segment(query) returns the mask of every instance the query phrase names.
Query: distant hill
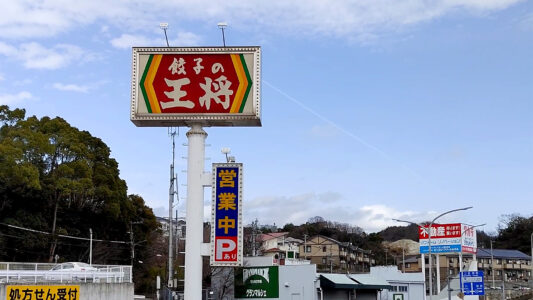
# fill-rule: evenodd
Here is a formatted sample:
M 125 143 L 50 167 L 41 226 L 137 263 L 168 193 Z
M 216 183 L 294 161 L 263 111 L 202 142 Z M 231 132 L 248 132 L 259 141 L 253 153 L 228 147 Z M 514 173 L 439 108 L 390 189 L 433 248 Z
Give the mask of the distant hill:
M 396 226 L 388 227 L 377 234 L 385 241 L 393 242 L 404 239 L 409 239 L 414 241 L 418 241 L 418 225 L 411 224 L 407 226 Z

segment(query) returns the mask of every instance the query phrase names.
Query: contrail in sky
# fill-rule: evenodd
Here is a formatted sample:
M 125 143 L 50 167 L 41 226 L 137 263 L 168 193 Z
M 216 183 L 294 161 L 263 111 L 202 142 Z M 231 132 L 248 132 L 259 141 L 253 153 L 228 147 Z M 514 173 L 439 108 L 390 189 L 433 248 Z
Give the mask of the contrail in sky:
M 327 123 L 335 128 L 353 139 L 366 147 L 373 150 L 381 155 L 381 156 L 390 161 L 397 164 L 420 179 L 424 180 L 424 178 L 415 171 L 400 163 L 396 161 L 392 157 L 382 150 L 375 146 L 369 143 L 360 137 L 349 131 L 317 112 L 300 101 L 284 92 L 267 81 L 262 79 L 262 82 L 274 90 L 302 108 L 315 116 L 321 120 Z

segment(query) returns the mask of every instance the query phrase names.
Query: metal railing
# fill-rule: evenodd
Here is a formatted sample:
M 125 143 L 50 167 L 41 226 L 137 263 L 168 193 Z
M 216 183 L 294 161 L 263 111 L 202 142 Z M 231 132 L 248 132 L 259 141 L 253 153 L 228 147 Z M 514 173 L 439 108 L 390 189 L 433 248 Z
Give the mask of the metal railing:
M 132 267 L 128 265 L 91 265 L 96 270 L 73 270 L 63 269 L 51 270 L 58 264 L 42 263 L 0 262 L 0 284 L 7 283 L 30 283 L 53 282 L 79 282 L 102 283 L 132 283 Z

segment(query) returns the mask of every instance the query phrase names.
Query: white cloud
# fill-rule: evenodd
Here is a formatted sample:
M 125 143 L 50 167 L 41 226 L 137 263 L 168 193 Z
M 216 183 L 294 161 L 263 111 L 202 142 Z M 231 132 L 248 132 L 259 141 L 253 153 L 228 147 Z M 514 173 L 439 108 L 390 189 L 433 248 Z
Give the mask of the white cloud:
M 54 83 L 53 86 L 56 89 L 62 91 L 68 91 L 77 92 L 86 93 L 89 91 L 90 87 L 88 86 L 72 84 L 70 84 Z
M 111 42 L 112 45 L 117 48 L 130 48 L 133 46 L 152 46 L 156 44 L 153 39 L 150 39 L 145 36 L 141 35 L 122 34 L 120 37 L 112 39 Z
M 459 11 L 465 11 L 477 14 L 505 9 L 524 0 L 437 0 L 433 1 L 419 0 L 402 1 L 392 0 L 355 1 L 351 0 L 340 0 L 324 1 L 320 0 L 266 1 L 243 1 L 237 0 L 217 1 L 201 0 L 193 1 L 183 0 L 156 2 L 144 0 L 135 1 L 133 5 L 130 1 L 108 0 L 80 1 L 66 5 L 64 0 L 35 1 L 27 0 L 3 2 L 3 14 L 0 20 L 0 37 L 9 38 L 20 38 L 52 36 L 81 25 L 92 24 L 102 20 L 121 27 L 136 30 L 145 30 L 162 20 L 171 19 L 178 15 L 181 22 L 192 20 L 215 23 L 223 19 L 230 24 L 255 31 L 275 30 L 285 33 L 334 36 L 348 38 L 355 36 L 362 41 L 383 31 L 395 31 L 404 26 L 429 21 Z
M 134 46 L 166 46 L 166 41 L 162 38 L 157 39 L 152 38 L 142 35 L 122 34 L 120 37 L 112 39 L 111 42 L 112 46 L 123 49 L 130 48 Z M 176 37 L 169 40 L 169 44 L 172 46 L 195 46 L 201 43 L 201 38 L 197 35 L 193 33 L 189 32 L 179 32 Z
M 26 91 L 23 91 L 16 94 L 0 94 L 0 104 L 3 105 L 9 105 L 16 104 L 25 100 L 29 100 L 34 98 L 32 94 L 31 93 Z
M 327 220 L 332 221 L 346 223 L 363 228 L 367 233 L 379 231 L 390 226 L 402 226 L 407 225 L 392 220 L 393 218 L 407 220 L 418 223 L 434 219 L 436 212 L 419 212 L 408 210 L 399 210 L 395 208 L 380 204 L 362 206 L 358 203 L 353 201 L 347 201 L 338 193 L 331 192 L 323 194 L 302 194 L 289 197 L 280 196 L 262 197 L 257 198 L 244 202 L 243 208 L 245 212 L 245 223 L 248 223 L 257 218 L 261 224 L 275 224 L 280 227 L 288 223 L 292 223 L 298 225 L 306 222 L 310 218 L 316 216 L 320 216 Z
M 83 56 L 85 52 L 79 47 L 73 45 L 63 44 L 59 44 L 51 48 L 47 48 L 36 42 L 24 43 L 17 48 L 7 44 L 0 42 L 0 54 L 22 61 L 24 66 L 29 69 L 56 69 L 64 67 L 72 62 L 81 61 L 87 61 Z

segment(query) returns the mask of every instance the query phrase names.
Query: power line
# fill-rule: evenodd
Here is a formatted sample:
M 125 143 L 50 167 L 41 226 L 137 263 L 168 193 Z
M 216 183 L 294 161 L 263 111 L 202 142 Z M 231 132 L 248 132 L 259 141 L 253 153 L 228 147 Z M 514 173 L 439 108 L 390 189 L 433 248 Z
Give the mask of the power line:
M 0 224 L 8 227 L 31 232 L 49 235 L 52 235 L 52 233 L 37 230 L 8 224 L 2 223 L 0 223 Z M 106 242 L 113 243 L 126 244 L 130 244 L 130 242 L 128 241 L 113 241 L 97 239 L 92 239 L 93 243 L 94 242 Z M 67 238 L 81 240 L 90 241 L 91 239 L 87 238 L 78 237 L 59 234 L 55 235 L 63 238 Z

